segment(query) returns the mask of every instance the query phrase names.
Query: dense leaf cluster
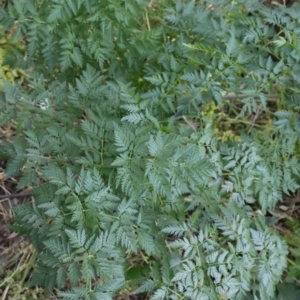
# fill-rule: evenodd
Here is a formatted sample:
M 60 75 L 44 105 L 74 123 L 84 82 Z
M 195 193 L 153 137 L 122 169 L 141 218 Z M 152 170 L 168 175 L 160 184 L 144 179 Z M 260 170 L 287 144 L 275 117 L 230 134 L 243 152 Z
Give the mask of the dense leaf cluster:
M 6 63 L 5 59 L 8 55 L 6 54 L 11 53 L 18 51 L 22 51 L 23 46 L 20 42 L 16 42 L 12 41 L 12 33 L 10 32 L 4 32 L 2 27 L 0 25 L 0 90 L 3 90 L 3 81 L 7 81 L 12 83 L 16 81 L 22 82 L 27 76 L 22 70 L 18 69 L 13 69 Z M 1 6 L 1 2 L 0 0 L 0 4 Z
M 266 223 L 265 216 L 282 198 L 283 193 L 294 192 L 299 186 L 299 110 L 300 54 L 299 50 L 300 16 L 296 3 L 291 10 L 280 6 L 271 9 L 254 0 L 225 1 L 65 0 L 14 0 L 0 15 L 1 21 L 7 29 L 17 22 L 16 37 L 26 39 L 26 58 L 14 54 L 9 61 L 30 72 L 31 82 L 22 86 L 6 84 L 0 100 L 0 120 L 2 126 L 13 120 L 17 123 L 17 134 L 1 146 L 1 155 L 7 159 L 6 177 L 12 177 L 22 171 L 19 187 L 31 186 L 36 201 L 18 207 L 16 211 L 19 224 L 38 251 L 38 259 L 33 282 L 51 289 L 57 287 L 63 299 L 110 299 L 119 292 L 143 293 L 147 299 L 273 299 L 276 287 L 286 266 L 287 246 Z

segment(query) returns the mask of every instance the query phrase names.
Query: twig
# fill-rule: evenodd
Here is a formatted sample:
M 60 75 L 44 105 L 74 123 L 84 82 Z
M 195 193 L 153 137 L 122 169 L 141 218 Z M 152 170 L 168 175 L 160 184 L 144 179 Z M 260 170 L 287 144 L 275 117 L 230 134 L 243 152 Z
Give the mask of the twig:
M 10 199 L 14 198 L 27 197 L 32 196 L 32 194 L 30 193 L 20 193 L 18 194 L 12 194 L 4 195 L 0 195 L 0 199 L 7 199 L 5 198 Z
M 251 97 L 251 96 L 243 94 L 238 94 L 230 95 L 231 94 L 222 96 L 222 99 L 227 100 L 246 99 L 245 98 Z M 273 99 L 280 98 L 280 95 L 276 94 L 264 94 L 264 96 L 268 99 Z M 259 96 L 255 96 L 252 98 L 256 99 L 260 99 L 260 97 Z M 214 98 L 211 97 L 207 99 L 209 100 L 213 100 Z
M 6 298 L 6 296 L 8 292 L 10 287 L 9 284 L 8 284 L 5 289 L 3 294 L 1 300 L 5 300 Z
M 148 5 L 149 8 L 151 8 L 153 4 L 154 0 L 151 0 Z
M 190 127 L 193 131 L 197 131 L 197 129 L 194 123 L 193 123 L 186 118 L 187 117 L 183 115 L 182 118 Z
M 261 112 L 262 104 L 260 104 L 255 115 L 253 119 L 252 124 L 248 131 L 248 133 L 250 133 L 255 123 Z

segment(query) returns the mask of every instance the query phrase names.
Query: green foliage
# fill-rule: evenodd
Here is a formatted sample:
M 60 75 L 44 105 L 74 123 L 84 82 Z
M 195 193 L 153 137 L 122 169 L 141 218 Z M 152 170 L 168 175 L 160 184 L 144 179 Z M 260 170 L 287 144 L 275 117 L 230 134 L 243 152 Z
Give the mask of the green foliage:
M 286 221 L 286 224 L 289 230 L 285 233 L 285 238 L 287 242 L 290 247 L 290 251 L 292 256 L 294 259 L 293 260 L 289 259 L 288 277 L 287 275 L 287 277 L 288 281 L 293 282 L 293 281 L 299 285 L 300 267 L 300 250 L 299 252 L 300 244 L 300 221 L 294 218 L 290 218 L 292 219 Z
M 299 46 L 300 17 L 296 3 L 292 10 L 280 6 L 272 10 L 255 1 L 170 1 L 118 0 L 102 1 L 92 0 L 60 1 L 17 0 L 1 11 L 1 20 L 7 30 L 18 19 L 15 39 L 25 36 L 27 56 L 20 66 L 31 71 L 31 81 L 27 88 L 5 83 L 0 103 L 0 125 L 16 120 L 18 133 L 10 140 L 3 143 L 2 150 L 8 158 L 6 174 L 9 178 L 23 170 L 18 187 L 32 186 L 36 202 L 16 208 L 17 220 L 39 253 L 33 283 L 51 288 L 59 288 L 62 299 L 112 299 L 119 291 L 128 290 L 133 293 L 144 293 L 148 299 L 244 299 L 251 296 L 255 299 L 276 299 L 275 287 L 286 267 L 287 246 L 274 229 L 267 226 L 264 216 L 269 209 L 273 209 L 284 193 L 288 194 L 299 188 L 299 160 L 295 154 L 299 149 Z
M 14 42 L 12 38 L 12 33 L 8 32 L 6 34 L 0 26 L 0 89 L 2 92 L 3 88 L 3 81 L 7 81 L 12 83 L 16 81 L 16 80 L 23 81 L 26 77 L 27 79 L 27 74 L 22 71 L 23 70 L 18 69 L 14 69 L 7 64 L 6 62 L 6 58 L 10 53 L 17 52 L 22 52 L 24 48 L 20 42 Z

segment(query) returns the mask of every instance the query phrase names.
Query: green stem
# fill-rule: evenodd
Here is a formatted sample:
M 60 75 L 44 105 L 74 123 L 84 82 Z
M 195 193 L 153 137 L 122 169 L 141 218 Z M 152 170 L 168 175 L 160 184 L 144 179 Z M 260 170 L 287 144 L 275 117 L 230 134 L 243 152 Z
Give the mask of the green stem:
M 21 280 L 21 284 L 22 286 L 24 282 L 28 275 L 30 270 L 33 266 L 35 264 L 36 256 L 36 252 L 34 252 L 31 257 L 29 261 L 26 265 L 26 267 L 25 271 Z

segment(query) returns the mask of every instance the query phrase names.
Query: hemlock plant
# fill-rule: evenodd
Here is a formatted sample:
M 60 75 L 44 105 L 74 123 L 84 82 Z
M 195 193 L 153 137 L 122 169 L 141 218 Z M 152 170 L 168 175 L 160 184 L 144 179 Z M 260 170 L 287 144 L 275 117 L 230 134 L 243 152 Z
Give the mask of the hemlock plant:
M 276 299 L 275 288 L 286 267 L 287 246 L 274 229 L 266 224 L 265 215 L 287 194 L 299 188 L 299 110 L 300 56 L 299 45 L 300 23 L 299 6 L 267 8 L 257 1 L 223 1 L 65 0 L 15 0 L 1 11 L 1 22 L 7 30 L 15 23 L 15 39 L 23 38 L 26 43 L 26 55 L 11 54 L 6 60 L 27 71 L 32 81 L 21 86 L 6 83 L 0 101 L 0 125 L 15 121 L 16 135 L 1 145 L 1 156 L 7 159 L 6 177 L 10 177 L 22 172 L 18 187 L 32 186 L 35 202 L 19 206 L 16 210 L 20 230 L 27 234 L 38 253 L 37 264 L 32 282 L 50 289 L 57 288 L 62 299 L 111 299 L 122 292 L 141 294 L 147 299 Z

